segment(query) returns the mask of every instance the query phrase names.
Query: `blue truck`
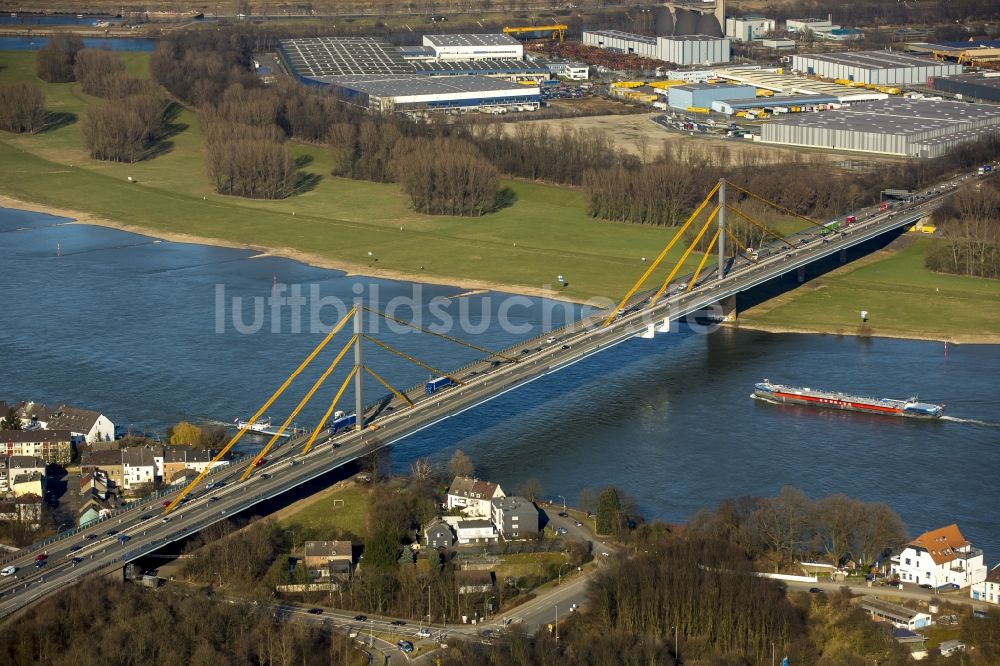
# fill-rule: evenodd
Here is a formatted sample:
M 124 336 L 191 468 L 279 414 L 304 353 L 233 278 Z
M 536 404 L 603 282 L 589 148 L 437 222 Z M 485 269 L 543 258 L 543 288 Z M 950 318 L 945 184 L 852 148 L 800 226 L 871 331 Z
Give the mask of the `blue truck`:
M 429 395 L 434 393 L 437 391 L 454 385 L 455 383 L 450 377 L 442 376 L 428 381 L 425 386 L 425 393 Z
M 356 422 L 356 417 L 353 413 L 349 415 L 342 416 L 334 420 L 330 426 L 330 434 L 333 435 L 340 431 L 354 426 Z

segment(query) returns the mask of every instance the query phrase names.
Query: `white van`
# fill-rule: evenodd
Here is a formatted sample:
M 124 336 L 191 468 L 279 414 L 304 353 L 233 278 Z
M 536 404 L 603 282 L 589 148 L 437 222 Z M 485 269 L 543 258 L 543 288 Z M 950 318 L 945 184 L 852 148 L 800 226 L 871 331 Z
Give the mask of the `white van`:
M 12 566 L 8 566 L 0 571 L 0 576 L 6 577 L 12 575 L 17 571 L 16 567 Z

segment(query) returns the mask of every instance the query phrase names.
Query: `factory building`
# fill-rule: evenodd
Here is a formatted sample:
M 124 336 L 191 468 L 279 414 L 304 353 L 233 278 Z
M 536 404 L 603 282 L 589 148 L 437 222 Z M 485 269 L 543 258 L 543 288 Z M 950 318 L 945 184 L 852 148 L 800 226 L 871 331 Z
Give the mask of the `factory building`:
M 786 30 L 791 33 L 797 33 L 814 32 L 814 33 L 831 31 L 841 26 L 833 24 L 829 19 L 806 18 L 802 19 L 788 19 L 786 22 Z
M 937 90 L 955 95 L 959 99 L 995 102 L 1000 102 L 1000 72 L 990 72 L 986 73 L 973 73 L 941 78 L 934 78 L 931 82 L 932 87 Z
M 735 41 L 746 42 L 760 38 L 774 31 L 776 26 L 774 19 L 758 16 L 747 16 L 742 18 L 730 17 L 726 19 L 726 26 L 725 35 Z
M 914 157 L 940 157 L 954 147 L 1000 131 L 1000 108 L 987 105 L 935 100 L 890 98 L 861 104 L 820 114 L 788 115 L 761 125 L 761 141 L 771 143 Z
M 963 69 L 961 65 L 897 52 L 881 51 L 866 51 L 823 54 L 792 55 L 792 69 L 807 74 L 843 81 L 875 85 L 913 85 L 926 84 L 929 78 L 961 74 Z
M 477 108 L 520 110 L 538 109 L 540 102 L 540 88 L 487 77 L 473 76 L 424 77 L 384 75 L 322 77 L 316 81 L 330 86 L 333 92 L 345 100 L 366 109 L 379 112 L 440 110 L 461 109 L 469 110 Z
M 533 81 L 537 83 L 549 79 L 551 75 L 547 67 L 521 60 L 504 60 L 478 59 L 461 61 L 457 60 L 446 60 L 416 61 L 412 62 L 416 74 L 428 76 L 486 76 L 505 79 L 511 81 Z
M 549 70 L 543 65 L 523 61 L 520 43 L 508 44 L 512 39 L 505 35 L 451 35 L 425 37 L 425 46 L 398 48 L 371 38 L 317 38 L 280 40 L 277 47 L 280 59 L 291 74 L 304 84 L 327 87 L 347 101 L 375 112 L 469 109 L 477 107 L 491 111 L 537 109 L 540 105 L 540 83 L 550 78 Z M 451 57 L 460 52 L 474 53 L 479 56 L 460 61 Z M 497 53 L 512 57 L 497 59 L 485 57 L 487 53 Z
M 584 31 L 583 44 L 684 66 L 707 65 L 727 63 L 731 60 L 731 45 L 729 39 L 703 35 L 684 35 L 664 37 L 652 37 L 613 30 Z
M 668 105 L 673 108 L 682 109 L 696 108 L 701 109 L 711 109 L 713 102 L 722 101 L 754 99 L 755 95 L 755 88 L 751 86 L 724 84 L 695 83 L 683 85 L 673 86 L 668 89 Z
M 451 35 L 424 35 L 422 44 L 433 49 L 438 60 L 514 59 L 523 59 L 523 45 L 512 37 L 506 34 L 455 34 Z
M 589 79 L 589 64 L 573 61 L 550 60 L 544 62 L 545 67 L 547 68 L 551 75 L 577 81 Z

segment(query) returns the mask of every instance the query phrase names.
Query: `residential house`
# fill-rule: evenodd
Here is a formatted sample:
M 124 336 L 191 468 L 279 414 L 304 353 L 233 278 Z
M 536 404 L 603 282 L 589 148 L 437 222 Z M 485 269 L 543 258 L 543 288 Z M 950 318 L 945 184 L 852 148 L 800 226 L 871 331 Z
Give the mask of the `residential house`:
M 1000 563 L 990 570 L 985 579 L 981 582 L 972 585 L 970 591 L 970 595 L 972 599 L 994 604 L 1000 604 Z
M 508 496 L 494 499 L 492 503 L 492 521 L 500 535 L 506 540 L 530 538 L 538 534 L 539 528 L 539 518 L 537 509 L 534 504 L 523 497 L 517 496 Z
M 122 488 L 127 491 L 134 490 L 139 486 L 147 484 L 151 487 L 159 479 L 158 472 L 163 467 L 163 455 L 162 450 L 145 447 L 130 447 L 122 450 L 123 480 Z
M 19 404 L 15 409 L 22 422 L 22 427 L 27 430 L 38 429 L 47 429 L 50 416 L 50 410 L 45 404 L 27 401 Z
M 439 518 L 435 518 L 425 527 L 424 531 L 425 545 L 431 548 L 451 548 L 454 543 L 454 535 L 450 526 Z
M 484 570 L 467 570 L 465 571 L 455 571 L 454 578 L 459 594 L 486 593 L 490 592 L 494 588 L 493 572 Z
M 491 521 L 486 519 L 469 519 L 461 521 L 457 525 L 457 540 L 459 544 L 484 543 L 494 542 L 498 540 L 497 534 Z
M 97 471 L 103 472 L 112 485 L 119 488 L 124 488 L 123 449 L 104 450 L 85 452 L 81 459 L 81 474 L 85 475 Z
M 860 607 L 868 613 L 874 620 L 887 622 L 898 628 L 913 630 L 925 627 L 932 624 L 932 618 L 929 614 L 907 608 L 903 606 L 872 598 L 864 597 L 860 603 Z
M 924 585 L 929 585 L 935 588 L 947 585 L 963 588 L 985 581 L 987 571 L 982 550 L 973 548 L 961 533 L 957 525 L 952 525 L 926 532 L 907 544 L 900 553 L 892 558 L 892 570 L 902 581 Z
M 19 473 L 12 477 L 10 484 L 10 490 L 16 498 L 27 495 L 44 497 L 46 485 L 46 475 L 35 472 Z
M 78 512 L 78 525 L 82 526 L 107 516 L 120 505 L 119 499 L 112 483 L 105 472 L 98 469 L 82 476 L 80 480 L 80 498 Z
M 52 430 L 69 430 L 73 437 L 73 442 L 77 444 L 85 442 L 109 442 L 115 440 L 115 425 L 105 416 L 99 412 L 76 408 L 63 404 L 51 411 L 45 428 Z
M 164 448 L 161 475 L 165 483 L 172 483 L 185 470 L 193 470 L 199 473 L 212 465 L 213 451 L 200 449 L 193 449 L 187 446 L 169 446 Z
M 455 477 L 448 491 L 446 507 L 450 510 L 457 508 L 463 511 L 465 515 L 472 517 L 490 518 L 492 513 L 492 500 L 504 497 L 504 493 L 498 484 L 465 477 Z
M 71 461 L 72 455 L 71 435 L 69 431 L 63 430 L 26 430 L 10 430 L 0 431 L 0 455 L 15 456 L 33 456 L 42 458 L 45 462 L 66 465 Z
M 36 524 L 40 522 L 42 515 L 42 497 L 38 495 L 25 494 L 14 499 L 9 499 L 0 501 L 0 520 L 28 522 Z
M 939 649 L 941 656 L 946 657 L 959 652 L 964 652 L 966 649 L 966 644 L 959 640 L 952 639 L 943 641 L 939 644 Z
M 928 653 L 925 644 L 926 638 L 908 629 L 898 628 L 893 628 L 893 636 L 894 640 L 908 650 L 912 658 L 918 661 L 927 657 Z
M 306 541 L 304 545 L 304 565 L 307 570 L 310 581 L 329 579 L 339 574 L 346 574 L 350 573 L 353 560 L 351 541 Z

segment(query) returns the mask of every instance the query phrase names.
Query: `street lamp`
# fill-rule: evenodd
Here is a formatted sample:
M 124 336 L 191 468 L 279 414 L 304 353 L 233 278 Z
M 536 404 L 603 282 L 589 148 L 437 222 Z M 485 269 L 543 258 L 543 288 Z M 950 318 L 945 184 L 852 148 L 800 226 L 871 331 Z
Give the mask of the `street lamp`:
M 675 651 L 675 661 L 680 662 L 679 641 L 678 633 L 679 631 L 679 625 L 674 625 L 673 627 L 675 634 L 675 641 L 674 645 Z
M 567 508 L 566 504 L 566 500 L 564 496 L 558 495 L 557 496 L 555 496 L 561 499 L 562 499 L 563 505 L 563 511 L 565 514 Z
M 562 568 L 566 566 L 570 566 L 570 562 L 566 562 L 562 564 L 561 564 L 559 568 L 557 585 L 561 585 L 561 576 Z
M 559 637 L 558 614 L 558 606 L 556 603 L 555 608 L 555 638 L 558 643 Z
M 369 620 L 370 626 L 370 647 L 374 648 L 374 642 L 373 631 L 374 621 L 375 620 L 371 619 Z

